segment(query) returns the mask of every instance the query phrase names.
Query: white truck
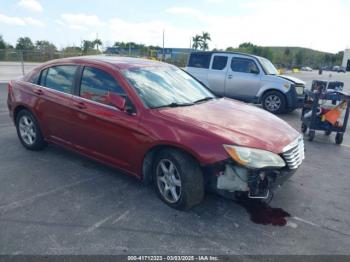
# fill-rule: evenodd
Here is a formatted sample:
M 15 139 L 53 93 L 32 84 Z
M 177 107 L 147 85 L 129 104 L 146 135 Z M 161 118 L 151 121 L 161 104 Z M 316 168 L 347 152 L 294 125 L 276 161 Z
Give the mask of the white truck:
M 262 104 L 263 108 L 268 111 L 276 114 L 290 112 L 297 108 L 301 107 L 304 99 L 304 94 L 305 82 L 296 78 L 279 74 L 277 70 L 271 62 L 265 58 L 249 54 L 230 52 L 191 52 L 186 69 L 185 70 L 205 85 L 214 93 L 219 96 L 223 96 L 251 103 Z

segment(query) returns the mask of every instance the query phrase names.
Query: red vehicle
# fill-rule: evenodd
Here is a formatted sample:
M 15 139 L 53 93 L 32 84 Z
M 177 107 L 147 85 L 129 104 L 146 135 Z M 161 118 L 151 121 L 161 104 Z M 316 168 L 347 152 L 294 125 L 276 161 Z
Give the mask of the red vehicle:
M 156 191 L 161 199 L 170 206 L 179 209 L 186 209 L 201 202 L 206 188 L 210 188 L 225 194 L 247 194 L 252 198 L 266 198 L 272 188 L 289 178 L 300 165 L 304 157 L 303 139 L 298 132 L 281 119 L 261 109 L 231 99 L 215 97 L 209 90 L 191 76 L 175 66 L 153 61 L 131 58 L 95 56 L 64 59 L 52 61 L 38 67 L 20 80 L 10 82 L 8 88 L 8 107 L 12 118 L 16 126 L 19 139 L 25 148 L 32 150 L 41 150 L 49 143 L 57 144 L 96 160 L 115 167 L 144 181 L 153 183 Z

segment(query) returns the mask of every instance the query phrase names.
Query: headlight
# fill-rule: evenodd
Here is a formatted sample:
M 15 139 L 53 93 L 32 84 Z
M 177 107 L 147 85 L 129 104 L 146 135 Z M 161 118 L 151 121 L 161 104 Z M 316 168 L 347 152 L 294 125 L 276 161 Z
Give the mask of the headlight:
M 224 148 L 229 155 L 238 163 L 249 168 L 257 169 L 261 168 L 270 167 L 285 167 L 285 161 L 278 155 L 268 151 L 258 149 L 243 147 L 228 145 L 224 145 Z

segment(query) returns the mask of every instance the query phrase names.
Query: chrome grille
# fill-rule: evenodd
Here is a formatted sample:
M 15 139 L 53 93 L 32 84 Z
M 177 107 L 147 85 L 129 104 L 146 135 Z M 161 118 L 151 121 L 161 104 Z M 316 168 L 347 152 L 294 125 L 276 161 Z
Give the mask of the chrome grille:
M 303 137 L 301 136 L 300 136 L 290 144 L 283 149 L 283 154 L 282 152 L 283 157 L 287 164 L 290 169 L 297 169 L 305 158 L 304 145 Z

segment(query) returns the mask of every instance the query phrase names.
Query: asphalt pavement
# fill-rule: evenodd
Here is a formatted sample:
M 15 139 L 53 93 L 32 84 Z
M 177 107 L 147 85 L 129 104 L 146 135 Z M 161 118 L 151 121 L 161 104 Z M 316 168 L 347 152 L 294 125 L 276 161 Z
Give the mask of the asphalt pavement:
M 345 134 L 343 146 L 334 145 L 334 135 L 327 137 L 321 133 L 317 134 L 314 142 L 305 141 L 306 151 L 306 159 L 297 173 L 277 192 L 269 206 L 265 206 L 257 213 L 248 206 L 208 193 L 203 203 L 189 211 L 183 212 L 172 209 L 161 202 L 151 188 L 133 178 L 86 158 L 56 146 L 49 146 L 45 151 L 33 152 L 24 149 L 18 140 L 14 126 L 8 116 L 6 105 L 7 88 L 5 84 L 0 84 L 0 254 L 165 254 L 349 254 L 350 240 L 350 138 L 349 133 Z M 269 221 L 269 215 L 277 215 L 281 213 L 289 215 L 284 226 L 256 224 Z M 296 128 L 300 128 L 300 110 L 287 115 L 280 116 Z M 320 77 L 314 72 L 294 75 L 308 81 Z M 333 73 L 333 79 L 345 79 L 350 85 L 350 73 L 339 75 Z

